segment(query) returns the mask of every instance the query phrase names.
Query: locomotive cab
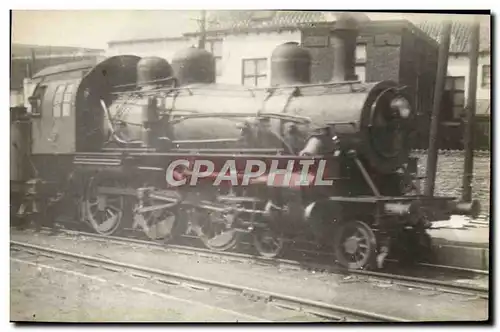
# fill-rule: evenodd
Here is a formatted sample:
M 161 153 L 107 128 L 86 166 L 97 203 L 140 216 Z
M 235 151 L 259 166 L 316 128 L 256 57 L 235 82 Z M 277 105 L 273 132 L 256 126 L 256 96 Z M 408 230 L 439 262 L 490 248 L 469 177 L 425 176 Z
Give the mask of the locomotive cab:
M 88 60 L 51 67 L 45 69 L 34 75 L 33 80 L 36 85 L 33 95 L 29 97 L 30 111 L 32 118 L 33 146 L 33 154 L 73 153 L 80 151 L 95 151 L 101 148 L 104 133 L 103 126 L 104 119 L 100 101 L 103 100 L 108 106 L 114 98 L 111 93 L 115 86 L 132 82 L 135 83 L 136 65 L 140 58 L 133 56 L 118 56 L 106 59 Z

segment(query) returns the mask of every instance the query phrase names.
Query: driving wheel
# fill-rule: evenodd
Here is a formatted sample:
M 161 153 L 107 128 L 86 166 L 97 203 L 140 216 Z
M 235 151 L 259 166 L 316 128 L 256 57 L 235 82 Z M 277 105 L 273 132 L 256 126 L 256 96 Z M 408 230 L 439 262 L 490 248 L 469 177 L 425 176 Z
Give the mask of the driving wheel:
M 374 262 L 376 255 L 376 239 L 375 235 L 369 226 L 365 223 L 360 221 L 355 220 L 353 221 L 347 221 L 338 225 L 334 238 L 334 250 L 338 263 L 344 267 L 351 269 L 366 269 L 371 267 Z
M 174 212 L 165 209 L 162 210 L 145 213 L 144 219 L 148 227 L 147 231 L 145 233 L 151 240 L 155 240 L 159 241 L 166 242 L 171 239 L 172 235 L 172 230 L 174 227 L 177 218 Z
M 233 216 L 227 216 L 222 213 L 193 210 L 191 213 L 190 223 L 191 221 L 191 228 L 201 240 L 207 248 L 217 251 L 226 251 L 232 249 L 237 244 L 239 237 L 239 233 L 228 225 L 226 219 Z
M 119 195 L 99 194 L 97 189 L 100 186 L 119 188 L 124 186 L 118 179 L 108 178 L 97 175 L 90 178 L 85 196 L 84 203 L 83 202 L 85 219 L 95 232 L 104 235 L 110 235 L 116 232 L 122 222 L 124 211 L 124 196 Z
M 285 241 L 281 233 L 279 233 L 271 229 L 268 228 L 264 229 L 257 229 L 252 233 L 253 237 L 253 243 L 255 248 L 260 255 L 264 257 L 271 258 L 279 257 L 278 256 L 283 253 Z

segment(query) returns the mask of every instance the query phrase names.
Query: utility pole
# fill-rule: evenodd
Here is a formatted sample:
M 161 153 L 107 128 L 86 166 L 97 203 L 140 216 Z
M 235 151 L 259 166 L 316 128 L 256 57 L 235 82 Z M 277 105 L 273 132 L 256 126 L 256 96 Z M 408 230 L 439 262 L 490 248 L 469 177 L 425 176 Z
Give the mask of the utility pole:
M 35 51 L 32 47 L 30 50 L 30 55 L 31 56 L 27 57 L 26 68 L 26 78 L 32 78 L 35 73 L 35 61 L 36 63 Z
M 35 74 L 36 66 L 35 68 L 36 62 L 35 48 L 31 48 L 31 63 L 30 68 L 31 68 L 30 72 L 30 76 L 28 77 L 33 78 L 31 77 Z
M 477 18 L 475 18 L 471 28 L 471 33 L 469 54 L 470 64 L 469 73 L 468 92 L 466 110 L 465 128 L 464 137 L 464 147 L 465 153 L 464 164 L 462 200 L 465 202 L 471 202 L 472 198 L 473 161 L 474 144 L 475 124 L 476 102 L 478 67 L 479 45 L 479 35 L 480 31 L 479 26 L 479 22 Z
M 201 12 L 200 27 L 200 33 L 199 46 L 197 46 L 201 49 L 205 49 L 206 37 L 206 10 L 202 10 Z
M 441 34 L 438 58 L 438 64 L 436 81 L 434 93 L 433 107 L 432 111 L 430 129 L 426 175 L 426 179 L 425 196 L 434 196 L 435 179 L 437 164 L 438 151 L 439 115 L 441 107 L 441 103 L 446 80 L 451 30 L 451 21 L 447 20 L 443 22 Z

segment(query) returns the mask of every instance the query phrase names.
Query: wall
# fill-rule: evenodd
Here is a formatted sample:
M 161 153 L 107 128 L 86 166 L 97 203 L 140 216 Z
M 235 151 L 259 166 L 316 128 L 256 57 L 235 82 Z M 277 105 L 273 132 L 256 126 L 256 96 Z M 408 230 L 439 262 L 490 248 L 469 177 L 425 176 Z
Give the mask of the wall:
M 194 39 L 184 39 L 182 40 L 165 40 L 143 41 L 136 41 L 115 43 L 111 43 L 107 49 L 106 56 L 111 56 L 127 54 L 144 57 L 145 56 L 158 56 L 164 58 L 170 62 L 177 51 L 197 45 L 197 41 Z
M 293 41 L 300 42 L 300 32 L 295 32 L 285 31 L 280 33 L 276 32 L 253 34 L 242 34 L 217 37 L 217 39 L 222 39 L 222 50 L 221 75 L 217 77 L 217 83 L 236 84 L 241 84 L 242 80 L 242 60 L 254 58 L 268 58 L 267 83 L 269 84 L 270 57 L 275 47 L 283 43 Z M 170 62 L 177 51 L 193 46 L 197 46 L 198 38 L 187 38 L 183 40 L 142 41 L 113 43 L 108 48 L 107 55 L 130 54 L 140 56 L 159 56 L 164 58 Z
M 25 105 L 24 104 L 24 98 L 23 91 L 18 89 L 16 90 L 10 90 L 10 107 L 21 106 Z
M 460 198 L 462 191 L 462 181 L 464 162 L 464 152 L 455 150 L 446 151 L 440 150 L 438 157 L 435 190 L 435 195 L 452 196 Z M 472 193 L 473 199 L 480 199 L 481 207 L 481 218 L 489 218 L 491 174 L 490 153 L 485 151 L 476 151 L 474 155 L 474 173 Z M 413 154 L 419 158 L 419 175 L 425 175 L 427 158 L 426 151 L 417 151 Z M 425 185 L 425 179 L 422 182 L 422 189 Z
M 222 74 L 218 77 L 217 82 L 231 84 L 241 84 L 242 60 L 250 58 L 268 58 L 268 74 L 269 72 L 269 59 L 275 47 L 286 42 L 301 42 L 301 33 L 297 31 L 285 31 L 280 33 L 276 32 L 230 35 L 222 37 L 223 41 L 222 50 L 223 55 L 221 64 Z M 358 41 L 367 43 L 366 81 L 377 81 L 383 79 L 395 79 L 399 78 L 400 45 L 387 45 L 376 47 L 375 35 L 384 33 L 379 26 L 377 32 L 376 28 L 369 31 L 361 31 Z M 177 51 L 197 44 L 197 38 L 189 38 L 184 40 L 141 41 L 133 42 L 114 43 L 109 46 L 106 55 L 129 54 L 141 56 L 149 56 L 153 55 L 163 57 L 169 61 Z M 464 55 L 453 55 L 449 57 L 448 76 L 466 76 L 466 94 L 467 96 L 468 76 L 468 57 Z M 490 99 L 490 89 L 482 89 L 481 84 L 481 65 L 490 63 L 490 55 L 481 55 L 479 59 L 480 66 L 478 70 L 478 90 L 477 99 Z M 325 67 L 324 73 L 331 73 L 329 63 L 333 59 L 329 56 L 319 54 L 313 57 L 315 62 L 329 62 L 321 67 Z M 385 34 L 376 38 L 393 39 L 397 34 L 387 34 L 387 28 Z M 379 43 L 386 43 L 386 41 L 379 41 Z
M 466 55 L 451 55 L 448 60 L 448 67 L 447 76 L 465 76 L 465 99 L 467 99 L 468 92 L 469 78 L 469 57 Z M 490 65 L 491 59 L 490 54 L 481 54 L 478 61 L 479 67 L 478 65 L 477 88 L 477 99 L 483 99 L 490 100 L 491 92 L 490 88 L 484 88 L 481 86 L 482 78 L 482 65 Z
M 486 88 L 482 87 L 482 66 L 490 64 L 490 54 L 481 54 L 478 60 L 477 91 L 476 115 L 480 116 L 476 120 L 475 147 L 482 149 L 490 149 L 490 127 L 489 116 L 491 112 L 490 107 L 491 92 L 490 88 Z M 448 60 L 447 76 L 452 76 L 465 77 L 464 88 L 464 106 L 467 105 L 469 78 L 469 59 L 467 54 L 455 55 L 457 54 L 451 54 Z M 440 142 L 442 148 L 462 149 L 463 145 L 463 137 L 464 129 L 463 124 L 459 126 L 443 126 Z
M 377 35 L 376 32 L 362 32 L 360 40 L 365 40 L 367 57 L 366 64 L 366 82 L 374 82 L 384 80 L 390 80 L 399 81 L 400 54 L 401 48 L 400 41 L 401 35 L 394 33 L 382 35 Z
M 301 36 L 299 31 L 292 32 L 290 31 L 285 31 L 281 33 L 274 32 L 270 33 L 232 35 L 223 37 L 222 53 L 223 53 L 221 68 L 222 66 L 222 75 L 217 78 L 217 82 L 229 84 L 242 84 L 242 60 L 256 58 L 268 58 L 267 73 L 267 84 L 270 84 L 270 58 L 274 49 L 279 45 L 288 42 L 300 42 Z

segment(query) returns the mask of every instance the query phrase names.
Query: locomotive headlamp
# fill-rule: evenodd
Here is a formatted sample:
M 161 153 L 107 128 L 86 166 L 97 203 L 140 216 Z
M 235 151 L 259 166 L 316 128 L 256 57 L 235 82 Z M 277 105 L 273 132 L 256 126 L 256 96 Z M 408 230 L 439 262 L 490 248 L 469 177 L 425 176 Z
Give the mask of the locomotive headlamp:
M 410 117 L 411 113 L 410 103 L 409 102 L 406 98 L 402 97 L 398 97 L 391 101 L 390 108 L 400 117 L 404 119 L 408 119 Z
M 340 144 L 340 140 L 338 136 L 336 135 L 335 134 L 332 138 L 332 142 L 335 147 L 338 147 Z

